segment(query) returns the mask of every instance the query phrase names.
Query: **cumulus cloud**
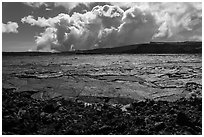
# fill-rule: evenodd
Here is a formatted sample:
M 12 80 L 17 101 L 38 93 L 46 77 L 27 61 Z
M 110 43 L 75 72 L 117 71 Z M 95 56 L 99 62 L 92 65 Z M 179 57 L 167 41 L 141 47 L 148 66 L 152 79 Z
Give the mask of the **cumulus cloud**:
M 22 18 L 21 21 L 23 23 L 27 23 L 31 25 L 32 26 L 36 25 L 37 26 L 44 27 L 49 26 L 51 25 L 47 22 L 49 21 L 44 18 L 38 17 L 38 20 L 35 20 L 33 16 L 29 15 L 29 16 Z
M 51 18 L 38 17 L 37 19 L 30 15 L 21 19 L 22 23 L 27 23 L 45 28 L 43 32 L 38 36 L 36 36 L 37 49 L 41 50 L 48 46 L 52 50 L 61 51 L 65 51 L 83 49 L 89 49 L 105 47 L 113 47 L 132 44 L 139 43 L 154 41 L 174 41 L 197 40 L 201 39 L 202 31 L 202 10 L 201 3 L 130 3 L 132 4 L 124 3 L 118 3 L 110 5 L 112 4 L 100 6 L 99 5 L 94 7 L 90 11 L 86 11 L 83 13 L 79 13 L 75 12 L 71 15 L 66 14 L 62 13 L 55 17 Z M 72 8 L 79 3 L 73 3 L 73 5 L 68 8 Z M 69 7 L 72 4 L 68 3 Z
M 158 33 L 155 34 L 154 37 L 156 40 L 177 41 L 183 41 L 191 39 L 192 36 L 197 35 L 202 35 L 201 31 L 202 29 L 202 9 L 198 7 L 198 5 L 194 3 L 163 3 L 159 5 L 159 8 L 157 7 L 156 11 L 160 10 L 162 12 L 156 12 L 158 21 L 162 23 L 158 30 Z
M 17 23 L 16 22 L 12 22 L 10 21 L 8 22 L 7 23 L 7 24 L 2 23 L 2 32 L 5 33 L 18 33 L 17 27 L 18 28 L 19 27 Z

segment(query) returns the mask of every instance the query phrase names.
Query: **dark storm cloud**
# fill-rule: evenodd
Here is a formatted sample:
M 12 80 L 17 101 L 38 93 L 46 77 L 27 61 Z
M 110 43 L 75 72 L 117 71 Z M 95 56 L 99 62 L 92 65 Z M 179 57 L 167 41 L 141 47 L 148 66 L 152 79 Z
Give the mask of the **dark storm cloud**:
M 37 49 L 41 51 L 43 49 L 48 46 L 51 50 L 64 51 L 76 49 L 90 49 L 102 47 L 112 47 L 124 45 L 154 41 L 173 41 L 196 40 L 201 40 L 202 16 L 202 10 L 201 3 L 114 3 L 103 5 L 95 5 L 92 3 L 55 3 L 55 6 L 62 6 L 69 9 L 76 10 L 70 14 L 66 14 L 62 13 L 52 18 L 48 18 L 40 17 L 36 18 L 30 15 L 26 17 L 22 18 L 21 22 L 45 28 L 44 31 L 38 36 L 36 36 Z

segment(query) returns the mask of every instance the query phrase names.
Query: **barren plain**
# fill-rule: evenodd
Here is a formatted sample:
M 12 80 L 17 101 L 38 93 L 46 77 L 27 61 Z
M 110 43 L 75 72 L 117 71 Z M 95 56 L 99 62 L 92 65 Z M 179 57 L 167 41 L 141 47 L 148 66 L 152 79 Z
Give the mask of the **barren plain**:
M 120 55 L 77 55 L 25 56 L 3 56 L 3 70 L 2 74 L 3 100 L 3 134 L 201 134 L 201 107 L 202 77 L 202 54 L 140 54 L 134 55 L 122 54 Z M 77 115 L 77 118 L 73 118 L 67 119 L 60 124 L 60 119 L 63 120 L 61 109 L 73 110 L 65 114 L 71 116 L 73 112 L 73 117 Z M 88 115 L 92 110 L 95 116 L 99 110 L 102 117 L 94 120 L 86 117 L 85 123 L 82 122 L 85 118 L 78 118 Z M 32 103 L 32 100 L 41 104 L 36 107 L 40 109 L 35 110 L 37 116 L 34 118 L 25 118 L 23 115 L 31 114 L 36 105 Z M 116 130 L 119 123 L 126 122 L 123 133 Z M 40 125 L 32 125 L 36 128 L 20 132 L 21 127 L 29 127 L 34 123 L 38 123 Z M 62 107 L 61 99 L 69 101 L 77 103 L 70 106 L 70 103 Z M 111 112 L 112 118 L 107 118 L 104 122 L 101 114 L 106 114 Z M 96 124 L 94 129 L 90 129 L 83 124 L 90 121 L 90 125 Z M 119 121 L 112 125 L 108 123 L 107 119 L 112 120 L 117 119 Z M 49 115 L 52 122 L 42 123 Z M 134 125 L 129 125 L 135 117 L 139 118 Z M 25 105 L 13 106 L 19 104 L 21 97 Z M 155 111 L 150 108 L 157 106 L 158 111 Z M 189 121 L 193 127 L 182 121 Z M 39 116 L 37 122 L 31 121 Z M 168 124 L 175 117 L 175 122 Z M 70 120 L 71 126 L 65 124 Z M 157 120 L 150 118 L 154 115 Z M 52 119 L 60 116 L 59 120 Z M 166 113 L 166 117 L 162 117 L 163 113 Z M 150 123 L 145 120 L 149 117 Z M 106 108 L 100 107 L 102 103 Z M 164 107 L 166 112 L 161 112 Z M 168 119 L 165 124 L 163 119 Z M 58 103 L 56 111 L 55 109 L 56 103 Z M 17 125 L 9 123 L 14 123 L 17 121 Z M 80 112 L 76 109 L 80 107 Z M 119 120 L 120 116 L 124 120 Z M 41 131 L 42 127 L 46 130 Z M 27 119 L 27 125 L 24 123 Z M 143 112 L 145 117 L 141 115 Z

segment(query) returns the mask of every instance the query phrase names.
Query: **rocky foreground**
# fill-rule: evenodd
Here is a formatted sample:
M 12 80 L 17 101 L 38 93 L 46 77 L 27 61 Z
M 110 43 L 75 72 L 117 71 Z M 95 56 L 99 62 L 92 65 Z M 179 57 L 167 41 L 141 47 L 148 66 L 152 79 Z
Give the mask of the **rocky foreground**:
M 202 134 L 202 100 L 200 97 L 192 96 L 188 98 L 182 98 L 174 102 L 164 101 L 155 101 L 150 99 L 139 101 L 133 101 L 127 104 L 114 104 L 106 101 L 106 98 L 94 103 L 88 103 L 77 98 L 71 98 L 57 97 L 45 100 L 38 100 L 31 97 L 38 91 L 32 91 L 14 92 L 14 89 L 7 89 L 3 88 L 2 95 L 2 132 L 4 135 L 13 134 L 30 134 L 35 135 L 44 134 L 48 135 L 53 134 L 84 134 L 82 135 L 91 134 L 106 134 L 104 135 L 113 134 L 121 135 L 130 134 L 137 134 L 141 135 L 146 134 L 156 135 L 163 134 L 172 134 L 181 135 L 189 134 L 198 135 Z M 122 100 L 130 100 L 125 98 Z

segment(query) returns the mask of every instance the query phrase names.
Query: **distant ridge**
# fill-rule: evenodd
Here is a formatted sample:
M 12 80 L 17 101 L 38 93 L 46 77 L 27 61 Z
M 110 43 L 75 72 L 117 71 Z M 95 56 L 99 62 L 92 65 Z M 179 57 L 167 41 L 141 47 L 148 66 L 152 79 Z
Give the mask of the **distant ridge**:
M 29 56 L 48 55 L 57 54 L 61 55 L 68 54 L 66 55 L 73 54 L 180 54 L 178 53 L 185 54 L 194 54 L 198 53 L 201 54 L 202 52 L 202 42 L 192 41 L 187 41 L 185 42 L 154 42 L 139 44 L 130 45 L 111 48 L 101 48 L 90 50 L 78 50 L 74 51 L 58 52 L 54 53 L 48 52 L 2 52 L 2 55 L 5 56 L 9 56 L 22 55 Z

